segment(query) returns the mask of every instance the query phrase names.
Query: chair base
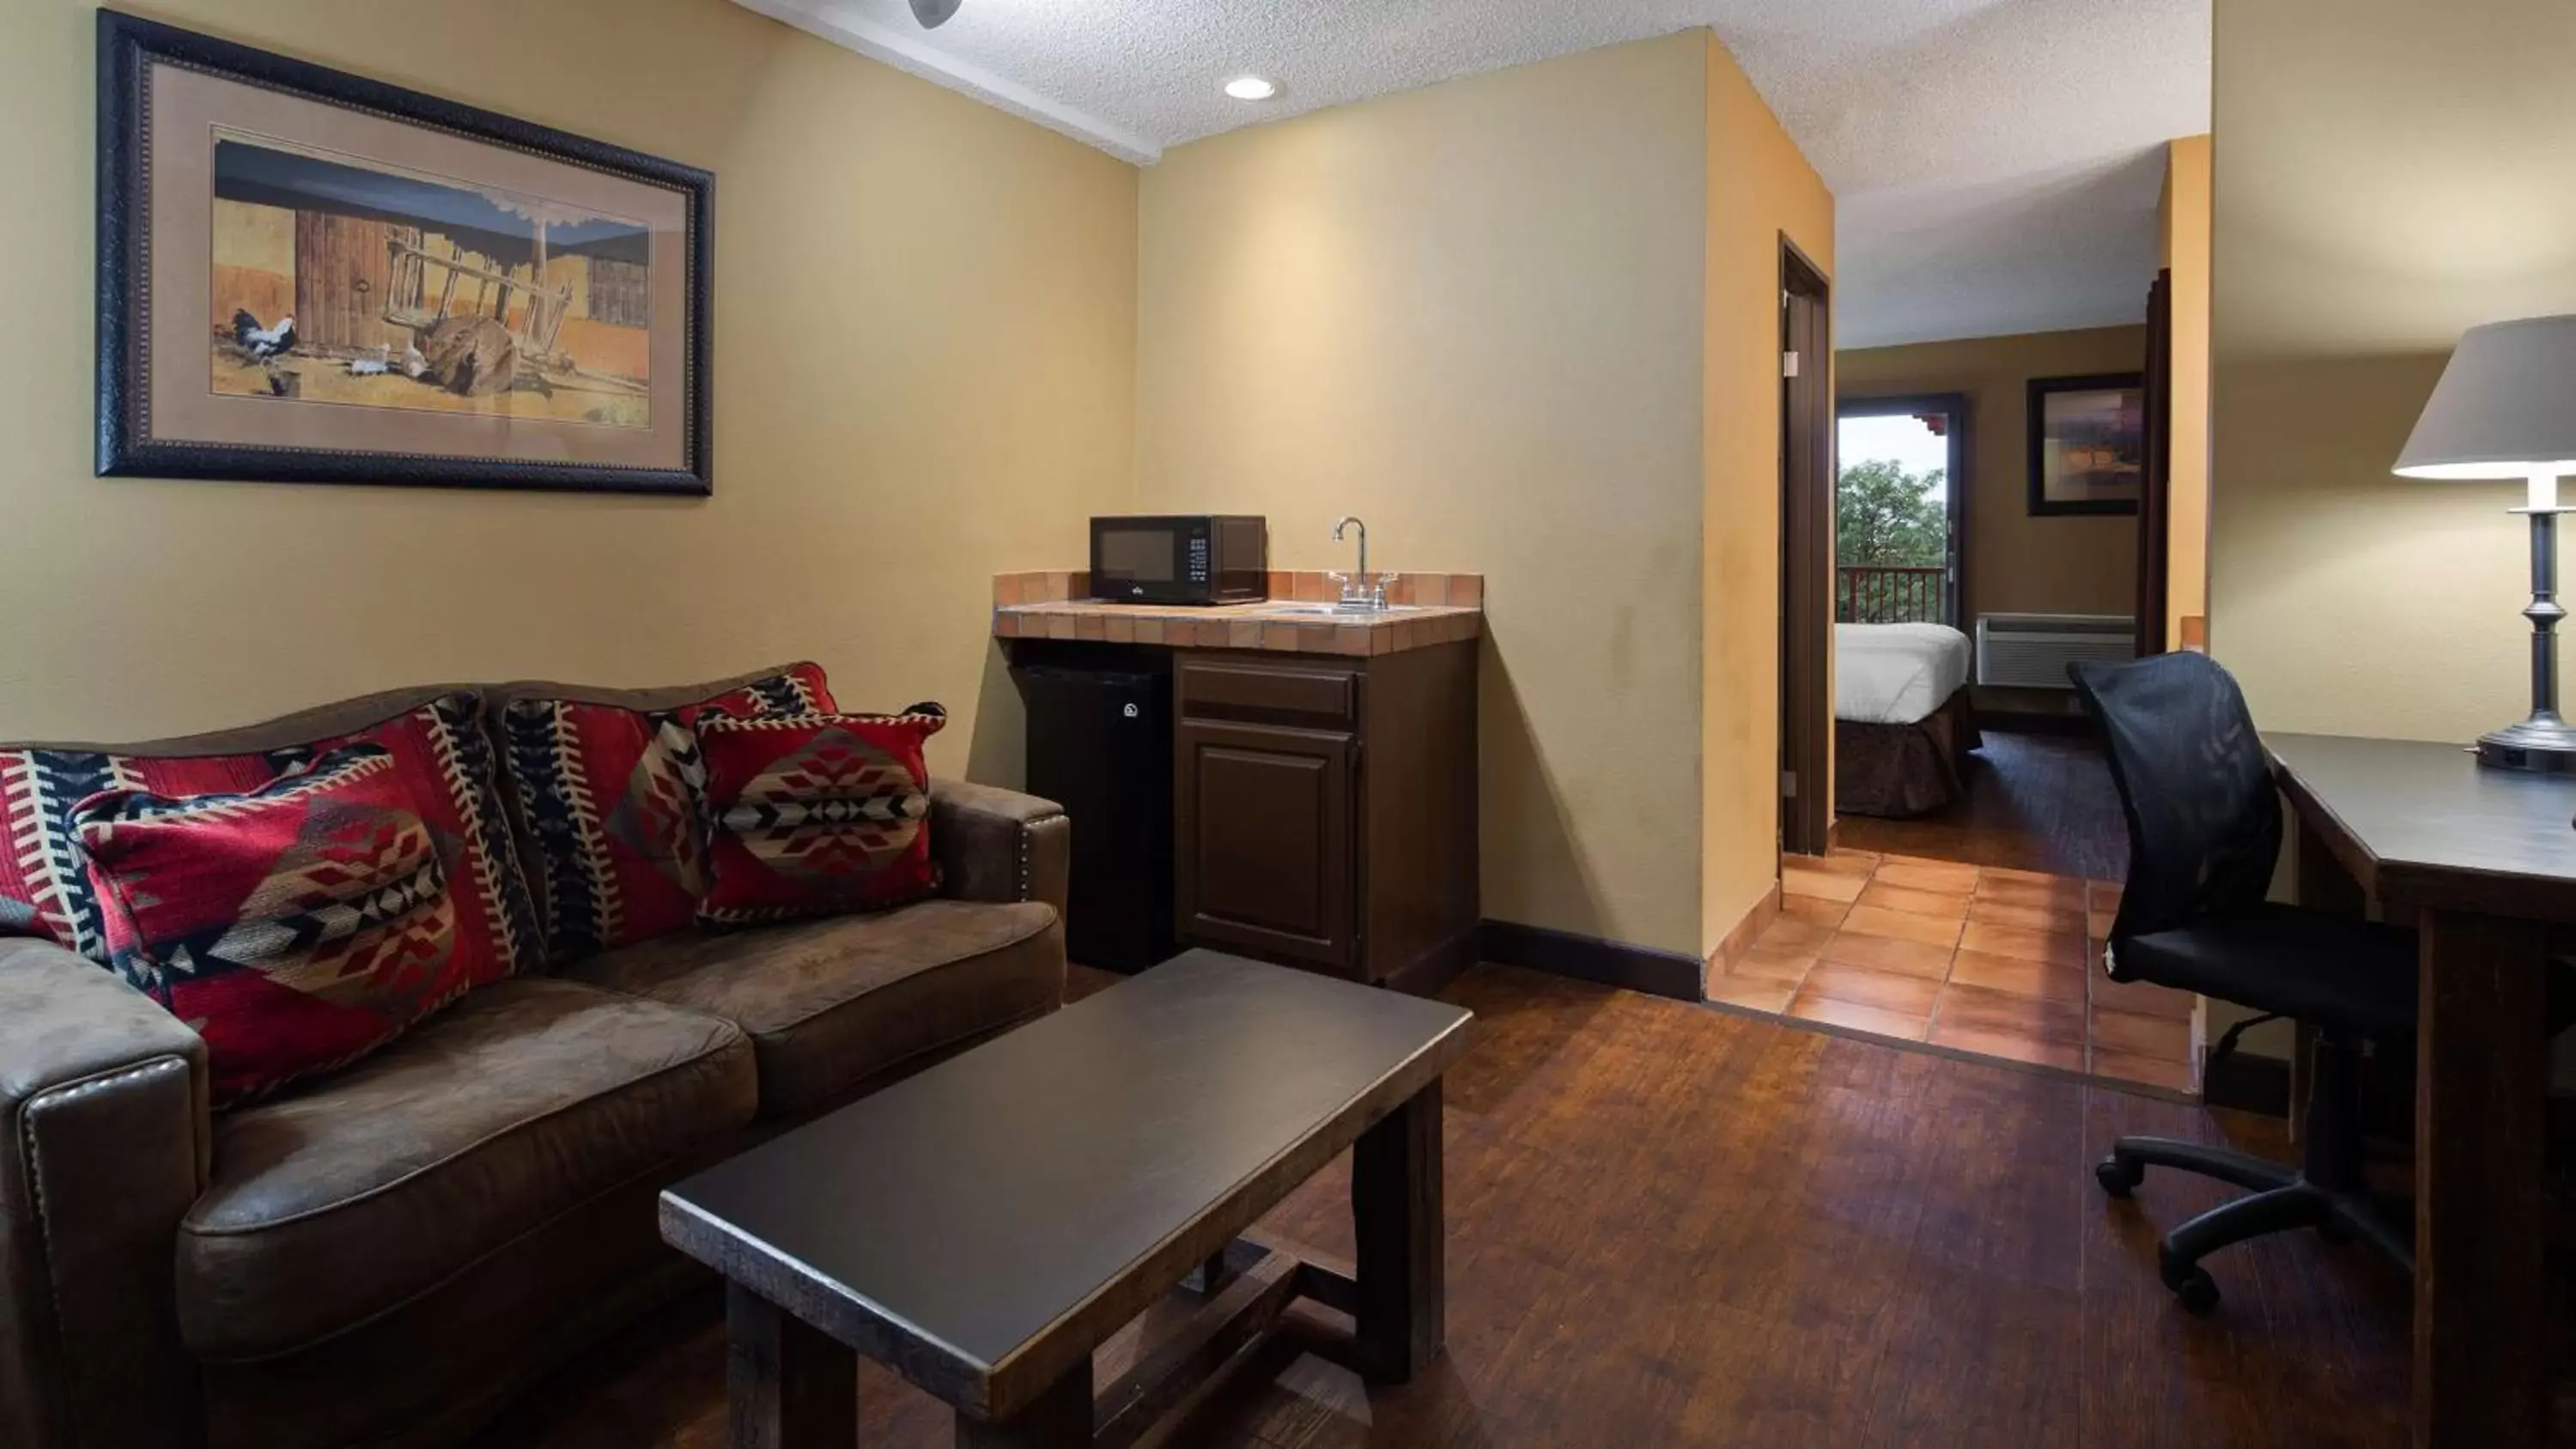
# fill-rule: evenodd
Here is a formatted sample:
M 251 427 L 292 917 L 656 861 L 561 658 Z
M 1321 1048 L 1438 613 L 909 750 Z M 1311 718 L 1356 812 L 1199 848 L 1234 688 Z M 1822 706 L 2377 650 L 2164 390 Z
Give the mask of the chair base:
M 2358 1239 L 2411 1276 L 2414 1262 L 2410 1221 L 2383 1213 L 2364 1180 L 2358 1106 L 2357 1045 L 2329 1036 L 2319 1042 L 2314 1060 L 2317 1077 L 2304 1130 L 2305 1162 L 2296 1169 L 2226 1148 L 2151 1136 L 2122 1137 L 2096 1168 L 2097 1181 L 2112 1198 L 2128 1198 L 2150 1166 L 2178 1169 L 2246 1188 L 2249 1195 L 2213 1208 L 2172 1229 L 2161 1239 L 2159 1258 L 2160 1276 L 2187 1310 L 2204 1315 L 2216 1307 L 2220 1292 L 2200 1260 L 2222 1248 L 2273 1232 L 2313 1227 L 2327 1243 L 2339 1245 Z

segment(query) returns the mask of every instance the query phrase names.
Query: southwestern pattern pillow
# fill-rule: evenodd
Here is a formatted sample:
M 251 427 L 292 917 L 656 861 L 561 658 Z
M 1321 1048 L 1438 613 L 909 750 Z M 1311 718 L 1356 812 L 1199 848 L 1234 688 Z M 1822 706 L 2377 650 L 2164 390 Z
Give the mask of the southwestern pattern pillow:
M 559 960 L 650 939 L 688 927 L 706 889 L 704 780 L 696 727 L 703 718 L 828 713 L 835 708 L 821 667 L 803 663 L 696 703 L 650 712 L 608 704 L 548 698 L 511 698 L 499 710 L 505 765 L 520 803 L 541 876 L 539 895 L 548 949 Z
M 938 886 L 929 833 L 929 780 L 923 754 L 924 742 L 946 724 L 942 708 L 924 703 L 894 717 L 822 714 L 704 722 L 699 735 L 707 773 L 710 886 L 697 914 L 703 925 L 730 926 L 880 908 L 927 896 Z
M 295 1078 L 352 1061 L 478 983 L 458 951 L 458 913 L 438 846 L 387 749 L 350 744 L 251 793 L 166 796 L 132 788 L 103 791 L 74 806 L 69 816 L 98 886 L 105 940 L 127 975 L 206 1040 L 215 1105 L 236 1105 Z
M 72 805 L 105 790 L 138 790 L 169 797 L 252 792 L 347 743 L 375 744 L 392 755 L 393 769 L 436 846 L 457 905 L 459 958 L 475 980 L 498 979 L 535 966 L 540 958 L 534 906 L 516 861 L 497 787 L 493 752 L 480 722 L 480 696 L 457 690 L 355 732 L 282 749 L 226 755 L 136 756 L 99 751 L 34 748 L 0 749 L 0 929 L 47 937 L 145 985 L 108 947 L 103 907 L 67 818 Z

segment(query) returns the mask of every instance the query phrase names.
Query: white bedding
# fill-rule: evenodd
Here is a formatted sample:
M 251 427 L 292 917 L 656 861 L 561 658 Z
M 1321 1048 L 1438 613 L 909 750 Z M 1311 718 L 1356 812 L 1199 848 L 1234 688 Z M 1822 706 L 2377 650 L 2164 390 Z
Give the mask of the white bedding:
M 1971 641 L 1959 630 L 1933 623 L 1835 625 L 1835 714 L 1838 719 L 1869 723 L 1904 724 L 1917 722 L 1931 714 L 1968 680 L 1971 667 Z

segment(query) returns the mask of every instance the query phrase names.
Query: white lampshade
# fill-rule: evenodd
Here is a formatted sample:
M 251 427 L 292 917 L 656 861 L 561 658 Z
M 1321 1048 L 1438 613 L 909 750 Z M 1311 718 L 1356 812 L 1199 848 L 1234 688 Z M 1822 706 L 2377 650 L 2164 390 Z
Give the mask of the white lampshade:
M 2536 479 L 2576 473 L 2576 315 L 2561 315 L 2490 324 L 2473 328 L 2461 338 L 2393 470 L 2403 476 L 2436 479 Z

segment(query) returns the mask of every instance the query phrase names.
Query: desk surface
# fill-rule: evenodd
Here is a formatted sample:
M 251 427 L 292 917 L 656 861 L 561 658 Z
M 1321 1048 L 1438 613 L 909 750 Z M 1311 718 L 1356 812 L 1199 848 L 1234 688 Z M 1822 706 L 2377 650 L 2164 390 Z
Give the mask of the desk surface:
M 2466 909 L 2544 919 L 2576 919 L 2576 778 L 2482 768 L 2466 748 L 2443 743 L 2295 734 L 2265 734 L 2282 785 L 2362 884 L 2388 904 Z

